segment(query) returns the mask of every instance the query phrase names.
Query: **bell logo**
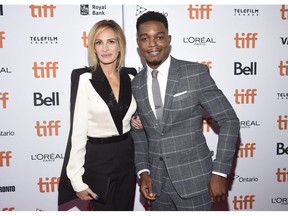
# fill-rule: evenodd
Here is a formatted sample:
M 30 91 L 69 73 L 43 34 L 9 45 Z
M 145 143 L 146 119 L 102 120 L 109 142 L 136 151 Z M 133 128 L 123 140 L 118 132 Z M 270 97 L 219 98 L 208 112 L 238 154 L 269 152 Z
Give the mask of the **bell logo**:
M 0 92 L 0 103 L 2 100 L 2 105 L 3 109 L 6 109 L 7 107 L 7 101 L 9 100 L 8 96 L 8 92 Z
M 283 20 L 287 20 L 288 18 L 288 8 L 285 7 L 285 5 L 282 5 L 281 10 L 280 8 L 281 18 Z
M 4 152 L 6 151 L 1 151 L 0 154 L 0 167 L 4 167 L 4 163 L 6 166 L 6 167 L 10 167 L 10 160 L 12 157 L 12 151 L 8 151 Z
M 246 37 L 245 34 L 246 33 L 242 33 L 240 37 L 238 32 L 237 34 L 236 32 L 236 35 L 234 39 L 236 43 L 236 48 L 250 48 L 251 45 L 251 48 L 255 48 L 256 44 L 257 37 L 258 33 L 247 33 Z
M 288 115 L 284 115 L 284 116 L 279 115 L 278 118 L 277 122 L 278 124 L 278 129 L 281 130 L 287 130 L 288 128 Z
M 255 195 L 245 195 L 243 198 L 242 194 L 240 197 L 239 195 L 239 199 L 237 196 L 234 196 L 234 198 L 232 202 L 233 202 L 234 206 L 234 210 L 240 210 L 253 209 L 253 204 L 255 201 Z
M 280 65 L 278 66 L 280 74 L 280 76 L 288 76 L 288 61 L 286 61 L 284 65 L 283 61 L 280 61 Z
M 36 78 L 50 78 L 51 75 L 53 77 L 51 78 L 56 78 L 57 71 L 59 68 L 58 66 L 59 62 L 46 62 L 46 64 L 43 62 L 39 62 L 40 66 L 36 63 L 38 62 L 34 62 L 33 65 L 32 69 L 33 69 L 35 79 Z
M 206 16 L 206 19 L 210 19 L 210 13 L 212 10 L 212 6 L 211 4 L 205 5 L 204 4 L 199 6 L 198 4 L 196 5 L 194 5 L 196 7 L 193 7 L 193 5 L 190 5 L 189 6 L 187 10 L 188 10 L 190 20 L 191 19 L 205 19 Z
M 43 6 L 35 5 L 30 5 L 29 7 L 31 11 L 31 16 L 35 18 L 40 17 L 38 18 L 47 17 L 54 17 L 54 11 L 56 8 L 56 6 L 52 5 L 41 5 Z
M 83 44 L 84 48 L 88 48 L 88 37 L 87 32 L 83 32 L 82 41 L 83 39 Z
M 39 137 L 46 136 L 53 136 L 54 133 L 57 137 L 59 133 L 60 123 L 62 121 L 58 120 L 55 120 L 57 121 L 49 121 L 48 123 L 45 121 L 43 121 L 42 126 L 38 120 L 36 123 L 36 124 L 35 128 L 37 132 L 37 136 Z
M 235 95 L 235 103 L 238 104 L 251 104 L 249 103 L 254 104 L 255 102 L 255 97 L 258 95 L 256 94 L 257 90 L 255 89 L 246 89 L 248 90 L 241 89 L 241 93 L 240 94 L 237 88 L 235 91 L 234 97 Z
M 240 158 L 253 158 L 254 156 L 254 152 L 256 149 L 256 143 L 247 143 L 245 144 L 241 143 L 239 148 L 238 155 L 237 157 Z
M 288 173 L 286 169 L 287 168 L 283 168 L 282 170 L 279 168 L 278 167 L 276 172 L 277 182 L 288 182 Z
M 61 177 L 53 177 L 50 179 L 47 177 L 46 177 L 44 182 L 42 178 L 39 178 L 39 182 L 37 183 L 39 187 L 39 191 L 42 193 L 46 193 L 58 191 L 58 186 L 60 178 Z
M 0 48 L 3 48 L 3 42 L 5 38 L 5 36 L 4 38 L 5 32 L 1 31 L 0 32 Z

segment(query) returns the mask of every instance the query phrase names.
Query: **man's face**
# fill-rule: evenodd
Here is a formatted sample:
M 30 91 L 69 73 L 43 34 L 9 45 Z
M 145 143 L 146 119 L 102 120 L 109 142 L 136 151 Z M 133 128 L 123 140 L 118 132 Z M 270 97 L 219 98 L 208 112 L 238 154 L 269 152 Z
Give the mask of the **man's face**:
M 166 60 L 169 55 L 171 39 L 171 37 L 168 33 L 167 29 L 165 28 L 164 24 L 158 21 L 150 21 L 142 23 L 139 27 L 139 28 L 137 36 L 137 43 L 139 47 L 141 53 L 146 60 L 147 64 L 153 69 L 157 68 Z

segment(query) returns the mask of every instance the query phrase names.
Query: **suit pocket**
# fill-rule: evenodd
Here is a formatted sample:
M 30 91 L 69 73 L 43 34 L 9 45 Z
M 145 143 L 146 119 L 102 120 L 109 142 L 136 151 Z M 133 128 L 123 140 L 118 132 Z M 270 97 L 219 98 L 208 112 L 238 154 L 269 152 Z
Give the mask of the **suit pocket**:
M 184 92 L 177 93 L 174 95 L 173 96 L 173 103 L 175 101 L 179 101 L 184 99 L 188 97 L 189 95 L 187 91 L 182 91 Z

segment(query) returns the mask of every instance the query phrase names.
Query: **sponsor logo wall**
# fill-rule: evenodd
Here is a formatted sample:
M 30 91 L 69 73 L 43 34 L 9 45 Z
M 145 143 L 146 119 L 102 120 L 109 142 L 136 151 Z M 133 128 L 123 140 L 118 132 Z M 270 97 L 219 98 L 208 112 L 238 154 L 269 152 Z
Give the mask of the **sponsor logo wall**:
M 114 19 L 123 27 L 127 38 L 126 66 L 135 68 L 139 71 L 143 66 L 143 62 L 138 53 L 136 42 L 136 21 L 139 16 L 149 10 L 161 12 L 166 16 L 169 22 L 169 30 L 172 37 L 171 54 L 177 58 L 207 64 L 214 79 L 233 105 L 240 119 L 241 132 L 232 172 L 229 177 L 230 191 L 227 203 L 215 206 L 215 210 L 247 211 L 270 210 L 288 211 L 288 92 L 287 88 L 288 80 L 288 5 L 221 5 L 199 4 L 175 5 L 96 5 L 89 4 L 69 5 L 0 5 L 0 161 L 0 211 L 57 211 L 57 188 L 69 131 L 70 89 L 70 74 L 73 69 L 87 66 L 87 36 L 92 24 L 102 19 Z M 211 151 L 215 152 L 217 141 L 217 124 L 208 116 L 203 116 L 203 129 Z M 137 188 L 135 202 L 135 211 L 150 210 L 150 205 L 142 199 Z M 92 209 L 87 203 L 81 203 L 76 207 L 71 207 L 69 211 L 87 210 Z

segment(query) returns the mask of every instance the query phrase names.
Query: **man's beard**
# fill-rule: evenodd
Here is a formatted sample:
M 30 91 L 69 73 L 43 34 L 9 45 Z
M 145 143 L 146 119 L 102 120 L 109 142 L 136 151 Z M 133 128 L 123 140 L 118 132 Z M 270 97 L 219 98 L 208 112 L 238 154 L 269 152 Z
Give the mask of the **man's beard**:
M 148 61 L 146 60 L 148 65 L 155 66 L 159 66 L 162 62 L 162 60 L 158 61 Z

